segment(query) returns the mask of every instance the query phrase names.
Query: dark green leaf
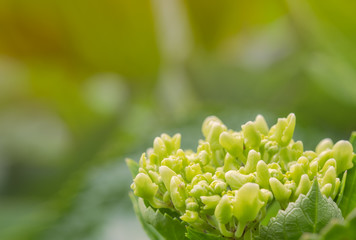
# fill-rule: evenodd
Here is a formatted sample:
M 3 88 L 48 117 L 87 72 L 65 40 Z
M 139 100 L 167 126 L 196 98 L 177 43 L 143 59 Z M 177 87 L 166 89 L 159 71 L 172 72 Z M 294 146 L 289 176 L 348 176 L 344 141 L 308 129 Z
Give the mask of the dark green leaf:
M 219 235 L 215 235 L 213 234 L 201 232 L 194 229 L 190 227 L 188 227 L 186 236 L 191 240 L 225 240 L 227 239 Z
M 131 194 L 131 199 L 134 203 L 134 208 L 136 204 L 137 210 L 135 209 L 136 213 L 140 219 L 141 223 L 142 223 L 145 230 L 149 235 L 151 239 L 157 239 L 182 240 L 187 239 L 185 236 L 186 231 L 186 227 L 183 222 L 176 218 L 173 218 L 167 214 L 146 206 L 142 198 L 137 198 Z M 152 227 L 154 231 L 152 231 Z
M 353 159 L 354 167 L 348 170 L 347 176 L 347 180 L 345 184 L 343 195 L 343 196 L 340 202 L 339 201 L 339 206 L 343 214 L 343 216 L 347 216 L 356 206 L 356 190 L 355 192 L 356 184 L 356 166 L 355 168 L 356 162 L 356 154 Z
M 299 239 L 302 240 L 330 240 L 328 239 L 337 240 L 351 240 L 355 239 L 356 233 L 356 209 L 354 209 L 348 216 L 345 220 L 346 221 L 342 221 L 338 219 L 334 219 L 330 221 L 328 225 L 321 230 L 320 234 L 303 234 L 303 236 Z
M 260 239 L 269 240 L 278 240 L 282 239 L 295 240 L 299 239 L 304 232 L 314 233 L 318 233 L 331 219 L 335 218 L 342 219 L 341 211 L 338 208 L 336 204 L 331 198 L 327 198 L 321 194 L 317 181 L 314 181 L 313 185 L 307 195 L 300 195 L 296 202 L 290 203 L 285 211 L 279 211 L 276 217 L 271 219 L 268 226 L 261 226 Z
M 346 170 L 343 175 L 340 188 L 341 188 L 339 193 L 338 196 L 337 201 L 337 205 L 339 206 L 342 200 L 345 188 L 345 186 L 347 178 L 347 170 Z
M 132 194 L 134 193 L 130 193 L 130 198 L 133 204 L 134 210 L 145 231 L 151 240 L 165 240 L 157 231 L 154 227 L 146 222 L 145 219 L 144 219 L 139 207 L 137 197 Z

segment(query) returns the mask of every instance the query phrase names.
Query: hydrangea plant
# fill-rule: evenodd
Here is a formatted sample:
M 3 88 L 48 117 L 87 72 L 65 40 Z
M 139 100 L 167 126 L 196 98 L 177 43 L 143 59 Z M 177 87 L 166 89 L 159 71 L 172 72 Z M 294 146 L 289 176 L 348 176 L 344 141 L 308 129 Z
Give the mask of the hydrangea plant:
M 343 211 L 344 215 L 350 212 L 350 208 L 356 207 L 356 200 L 347 199 L 354 193 L 346 183 L 347 170 L 352 169 L 356 157 L 351 141 L 341 140 L 335 143 L 330 139 L 324 139 L 316 147 L 314 151 L 305 151 L 302 142 L 293 140 L 296 118 L 294 114 L 289 114 L 287 118 L 279 118 L 276 124 L 269 128 L 263 116 L 258 115 L 255 120 L 242 125 L 240 132 L 229 129 L 216 116 L 210 116 L 204 120 L 202 130 L 205 139 L 199 141 L 196 151 L 180 149 L 181 134 L 170 136 L 164 134 L 154 139 L 153 147 L 143 153 L 138 163 L 128 158 L 127 163 L 133 175 L 133 182 L 131 186 L 133 193 L 131 197 L 136 213 L 148 235 L 152 239 L 294 239 L 315 237 L 332 219 L 344 220 L 338 205 L 346 206 L 349 210 Z M 269 220 L 267 225 L 261 224 L 270 210 L 278 202 L 279 212 Z M 353 184 L 355 178 L 353 173 L 349 181 Z

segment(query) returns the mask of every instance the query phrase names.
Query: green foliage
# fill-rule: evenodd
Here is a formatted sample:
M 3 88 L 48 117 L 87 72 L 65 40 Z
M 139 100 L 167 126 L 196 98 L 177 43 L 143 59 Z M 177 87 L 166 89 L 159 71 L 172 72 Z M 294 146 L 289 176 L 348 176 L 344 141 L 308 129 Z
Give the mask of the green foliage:
M 330 239 L 335 240 L 352 240 L 355 238 L 356 234 L 356 209 L 354 209 L 346 218 L 343 222 L 339 219 L 332 219 L 327 226 L 324 227 L 320 232 L 320 234 L 316 234 L 304 233 L 300 239 L 301 240 L 326 240 Z
M 332 218 L 343 219 L 340 209 L 338 209 L 336 203 L 321 194 L 317 181 L 314 181 L 313 185 L 307 195 L 300 195 L 295 203 L 290 203 L 285 211 L 279 211 L 276 217 L 271 219 L 268 225 L 261 228 L 259 238 L 265 240 L 297 240 L 304 232 L 317 233 L 325 226 L 326 226 Z

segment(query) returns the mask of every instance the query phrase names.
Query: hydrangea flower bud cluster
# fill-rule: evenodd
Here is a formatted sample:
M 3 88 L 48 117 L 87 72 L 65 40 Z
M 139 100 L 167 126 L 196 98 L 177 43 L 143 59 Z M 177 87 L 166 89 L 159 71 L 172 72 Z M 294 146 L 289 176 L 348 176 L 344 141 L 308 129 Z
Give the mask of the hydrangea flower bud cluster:
M 338 194 L 340 187 L 340 175 L 346 170 L 353 166 L 352 159 L 354 155 L 352 145 L 347 141 L 339 141 L 335 144 L 329 139 L 324 139 L 319 143 L 314 151 L 304 151 L 302 142 L 292 140 L 296 120 L 295 115 L 291 114 L 286 118 L 280 118 L 276 124 L 269 128 L 263 116 L 258 115 L 254 121 L 250 121 L 241 126 L 241 131 L 237 132 L 229 129 L 216 117 L 212 116 L 207 118 L 203 123 L 202 130 L 205 140 L 200 140 L 196 152 L 189 150 L 183 151 L 180 147 L 181 136 L 177 134 L 172 137 L 164 134 L 154 140 L 153 148 L 142 154 L 139 163 L 139 171 L 131 186 L 135 195 L 144 199 L 154 208 L 168 208 L 180 214 L 180 219 L 196 229 L 222 235 L 227 238 L 236 239 L 241 237 L 254 227 L 264 218 L 266 210 L 272 201 L 278 201 L 282 209 L 286 208 L 289 202 L 296 200 L 300 194 L 306 194 L 309 190 L 314 179 L 318 182 L 323 194 L 334 199 Z

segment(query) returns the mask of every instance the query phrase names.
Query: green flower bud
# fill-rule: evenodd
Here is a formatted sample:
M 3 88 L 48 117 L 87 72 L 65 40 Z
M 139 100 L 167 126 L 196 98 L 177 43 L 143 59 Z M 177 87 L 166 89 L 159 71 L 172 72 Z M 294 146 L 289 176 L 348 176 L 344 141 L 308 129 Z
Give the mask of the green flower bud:
M 301 165 L 303 168 L 304 172 L 307 172 L 309 168 L 309 161 L 307 157 L 303 156 L 302 156 L 298 158 L 297 163 Z
M 328 159 L 332 158 L 332 150 L 327 150 L 323 151 L 321 154 L 320 153 L 318 157 L 319 161 L 317 162 L 319 162 L 318 166 L 319 164 L 319 169 L 323 167 L 325 163 Z
M 258 161 L 262 159 L 261 158 L 260 153 L 259 153 L 254 150 L 250 150 L 248 154 L 247 161 L 245 168 L 246 173 L 251 173 L 256 171 L 256 166 Z
M 158 189 L 158 188 L 157 184 L 153 183 L 150 177 L 143 173 L 140 173 L 135 177 L 134 182 L 131 186 L 131 187 L 134 191 L 134 193 L 135 195 L 144 199 L 148 200 L 152 199 L 155 195 Z
M 292 154 L 293 154 L 293 158 L 297 159 L 302 156 L 304 148 L 303 145 L 304 144 L 300 141 L 298 141 L 294 143 L 293 144 L 291 148 Z
M 309 161 L 311 161 L 319 156 L 314 152 L 312 151 L 305 151 L 303 154 L 303 156 L 307 157 Z
M 293 136 L 295 125 L 296 120 L 295 116 L 293 113 L 289 114 L 287 118 L 279 118 L 277 124 L 272 127 L 269 134 L 271 139 L 276 141 L 282 146 L 287 146 L 292 138 Z
M 232 206 L 228 196 L 226 195 L 224 195 L 219 202 L 215 209 L 215 210 L 214 214 L 219 224 L 219 228 L 221 233 L 225 236 L 228 237 L 232 237 L 233 235 L 233 233 L 229 231 L 226 230 L 225 224 L 229 223 L 231 221 L 232 217 Z
M 272 177 L 276 178 L 281 181 L 282 181 L 283 178 L 284 180 L 284 175 L 281 170 L 280 166 L 276 163 L 272 163 L 267 165 L 269 169 L 270 175 Z
M 219 137 L 219 142 L 222 147 L 225 148 L 227 152 L 229 152 L 232 156 L 237 157 L 241 156 L 241 155 L 243 152 L 243 144 L 244 140 L 242 136 L 240 134 L 236 133 L 226 132 L 222 132 Z
M 327 150 L 331 150 L 333 147 L 333 142 L 330 138 L 326 138 L 321 141 L 320 142 L 316 147 L 315 151 L 318 155 L 324 151 Z
M 162 166 L 166 166 L 173 170 L 174 172 L 178 173 L 182 171 L 183 169 L 183 164 L 182 159 L 176 156 L 169 156 L 171 157 L 164 158 L 161 163 Z
M 309 168 L 309 174 L 311 178 L 312 176 L 312 178 L 316 176 L 318 171 L 319 165 L 319 159 L 317 158 L 315 159 L 310 163 Z
M 235 190 L 240 188 L 245 184 L 254 180 L 254 176 L 250 174 L 249 175 L 245 175 L 240 173 L 239 172 L 234 170 L 230 170 L 225 174 L 225 178 L 227 183 L 231 188 L 231 189 Z
M 173 176 L 177 176 L 177 174 L 172 170 L 169 167 L 165 166 L 160 166 L 159 168 L 159 172 L 161 176 L 163 182 L 168 192 L 170 192 L 170 183 Z
M 252 183 L 247 183 L 240 188 L 240 189 L 236 191 L 235 197 L 235 201 L 233 203 L 233 214 L 239 222 L 237 233 L 234 235 L 237 237 L 241 237 L 245 226 L 247 222 L 253 221 L 257 216 L 260 210 L 264 204 L 259 198 L 260 191 L 258 184 Z
M 211 117 L 206 118 L 203 124 L 202 129 L 203 134 L 208 142 L 209 142 L 212 150 L 218 149 L 220 146 L 219 141 L 219 137 L 221 133 L 227 130 L 226 126 L 221 122 L 221 120 L 214 116 L 209 116 Z
M 262 134 L 266 136 L 267 136 L 269 131 L 268 126 L 263 116 L 261 115 L 257 115 L 254 124 L 255 122 L 256 129 Z
M 331 193 L 327 196 L 330 196 L 334 189 L 333 188 L 334 185 L 336 180 L 336 171 L 334 167 L 332 166 L 330 166 L 324 175 L 321 181 L 321 186 L 324 186 L 329 183 L 333 185 L 332 186 Z
M 210 185 L 210 186 L 213 190 L 215 194 L 221 194 L 225 191 L 227 190 L 227 185 L 224 181 L 220 180 L 214 180 Z
M 227 153 L 225 157 L 224 162 L 223 171 L 228 172 L 226 171 L 233 170 L 237 170 L 239 169 L 241 165 L 240 164 L 235 157 L 234 157 L 228 153 Z
M 200 198 L 203 203 L 204 205 L 205 203 L 204 210 L 215 209 L 215 208 L 219 202 L 221 198 L 221 197 L 217 195 L 212 195 L 214 196 L 201 196 Z
M 202 174 L 202 170 L 201 169 L 200 164 L 194 164 L 187 166 L 185 169 L 186 178 L 190 183 L 194 177 L 199 174 Z
M 323 194 L 327 197 L 331 196 L 332 192 L 333 185 L 330 183 L 326 184 L 321 188 L 321 193 Z
M 199 218 L 199 215 L 196 211 L 186 210 L 184 215 L 180 217 L 180 219 L 188 223 L 192 223 L 196 222 Z
M 350 142 L 342 140 L 337 142 L 334 146 L 332 150 L 333 152 L 333 157 L 335 158 L 337 165 L 337 175 L 338 175 L 348 169 L 352 168 L 353 166 L 352 160 L 353 156 L 353 148 Z
M 299 164 L 297 163 L 293 165 L 290 168 L 290 174 L 293 180 L 298 184 L 299 184 L 299 183 L 301 176 L 305 173 L 303 167 Z
M 292 191 L 285 186 L 277 179 L 272 177 L 272 178 L 269 179 L 269 182 L 274 196 L 276 200 L 280 203 L 282 208 L 285 208 L 291 195 Z
M 209 186 L 207 182 L 204 179 L 197 184 L 193 186 L 192 190 L 189 191 L 190 195 L 196 198 L 200 198 L 200 196 L 204 196 L 208 195 L 211 190 L 212 193 L 212 189 Z
M 195 199 L 192 197 L 188 197 L 190 198 L 187 198 L 185 202 L 186 206 L 187 211 L 188 210 L 195 211 L 199 210 L 199 206 Z
M 250 121 L 243 125 L 242 126 L 242 131 L 245 138 L 245 143 L 248 148 L 253 149 L 258 149 L 259 146 L 261 142 L 261 136 L 253 122 Z
M 336 170 L 337 168 L 336 160 L 332 158 L 328 160 L 327 160 L 323 167 L 321 171 L 322 174 L 326 174 L 324 173 L 330 168 L 328 167 L 333 166 Z
M 210 163 L 210 158 L 208 152 L 205 150 L 201 150 L 203 151 L 200 151 L 198 155 L 198 159 L 199 159 L 201 164 L 204 166 Z
M 297 199 L 300 194 L 302 194 L 306 195 L 311 187 L 312 185 L 308 175 L 307 174 L 303 174 L 300 179 L 299 184 L 294 194 L 294 199 Z
M 260 200 L 264 202 L 264 203 L 268 203 L 272 201 L 273 200 L 273 196 L 272 192 L 266 189 L 260 189 L 260 193 L 259 196 Z
M 262 187 L 266 189 L 269 189 L 269 181 L 270 175 L 267 164 L 262 160 L 261 160 L 257 163 L 256 172 L 256 182 Z
M 336 178 L 335 183 L 334 189 L 333 193 L 331 197 L 333 198 L 331 199 L 335 199 L 335 198 L 339 192 L 340 187 L 341 183 L 339 178 Z
M 159 160 L 160 160 L 168 156 L 168 154 L 166 146 L 164 142 L 160 137 L 156 137 L 154 140 L 153 147 L 154 152 L 157 156 Z
M 148 168 L 147 167 L 147 160 L 146 155 L 147 154 L 143 153 L 140 158 L 139 162 L 139 166 L 143 168 L 144 169 Z
M 173 204 L 178 210 L 180 210 L 184 209 L 186 197 L 187 193 L 186 195 L 185 183 L 178 177 L 180 176 L 174 176 L 171 178 L 170 187 L 171 193 L 170 193 Z
M 168 155 L 173 154 L 180 148 L 181 139 L 181 135 L 180 134 L 176 134 L 172 137 L 166 134 L 162 134 L 161 137 L 166 147 L 166 148 Z
M 214 215 L 219 223 L 226 224 L 231 220 L 232 216 L 232 206 L 228 196 L 226 195 L 224 195 L 220 200 L 216 207 Z

